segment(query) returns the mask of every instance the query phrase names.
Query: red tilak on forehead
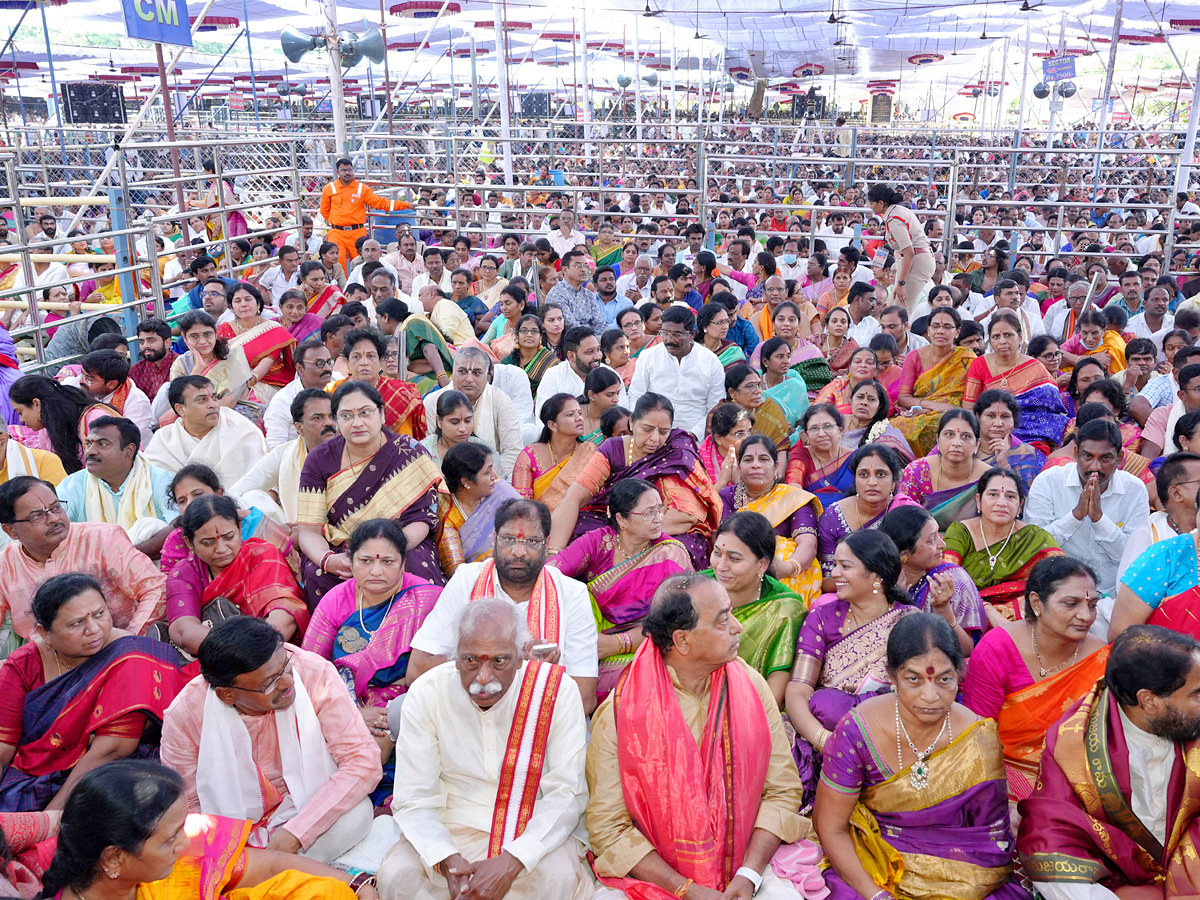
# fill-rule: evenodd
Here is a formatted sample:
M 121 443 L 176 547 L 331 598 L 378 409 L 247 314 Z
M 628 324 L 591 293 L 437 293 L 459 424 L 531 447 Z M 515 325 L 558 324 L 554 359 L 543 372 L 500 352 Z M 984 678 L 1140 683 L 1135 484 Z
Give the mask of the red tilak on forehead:
M 929 676 L 934 676 L 936 669 L 932 666 L 927 666 L 926 673 Z
M 523 525 L 519 525 L 515 537 L 519 539 L 525 539 L 526 535 L 525 530 Z

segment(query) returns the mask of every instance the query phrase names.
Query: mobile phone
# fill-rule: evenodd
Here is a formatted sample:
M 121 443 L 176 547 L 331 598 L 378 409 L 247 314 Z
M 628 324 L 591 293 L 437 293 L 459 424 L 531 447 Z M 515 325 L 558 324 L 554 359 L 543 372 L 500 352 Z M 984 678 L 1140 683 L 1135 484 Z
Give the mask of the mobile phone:
M 539 643 L 533 645 L 530 650 L 530 657 L 550 657 L 558 648 L 558 643 Z

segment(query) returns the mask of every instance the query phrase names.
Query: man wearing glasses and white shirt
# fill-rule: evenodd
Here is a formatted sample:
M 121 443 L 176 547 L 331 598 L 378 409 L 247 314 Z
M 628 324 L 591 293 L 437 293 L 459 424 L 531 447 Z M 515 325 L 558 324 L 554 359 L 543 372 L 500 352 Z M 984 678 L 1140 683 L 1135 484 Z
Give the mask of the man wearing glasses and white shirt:
M 413 638 L 407 673 L 410 684 L 431 668 L 451 658 L 456 641 L 455 624 L 467 603 L 482 596 L 510 600 L 528 615 L 533 644 L 526 650 L 526 658 L 537 658 L 563 665 L 579 687 L 586 715 L 596 709 L 596 683 L 598 674 L 597 631 L 588 590 L 583 584 L 562 574 L 556 567 L 546 565 L 551 519 L 549 508 L 536 500 L 514 499 L 501 504 L 495 515 L 495 548 L 493 560 L 460 565 Z M 557 602 L 556 615 L 547 607 Z

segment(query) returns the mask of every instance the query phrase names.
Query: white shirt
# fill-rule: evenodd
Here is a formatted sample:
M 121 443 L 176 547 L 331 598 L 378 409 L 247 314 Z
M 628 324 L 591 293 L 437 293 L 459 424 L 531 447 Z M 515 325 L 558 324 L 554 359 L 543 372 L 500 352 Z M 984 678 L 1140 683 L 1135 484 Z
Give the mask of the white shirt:
M 520 422 L 524 424 L 534 424 L 532 391 L 528 376 L 522 367 L 509 364 L 495 364 L 493 369 L 492 386 L 509 398 Z
M 1077 465 L 1063 465 L 1044 470 L 1033 480 L 1025 512 L 1026 521 L 1040 526 L 1053 536 L 1066 555 L 1087 561 L 1096 572 L 1098 588 L 1102 594 L 1110 594 L 1116 591 L 1117 570 L 1126 542 L 1132 534 L 1147 527 L 1150 518 L 1146 487 L 1136 476 L 1118 469 L 1101 497 L 1102 517 L 1097 523 L 1085 515 L 1081 521 L 1072 514 L 1083 491 Z
M 278 308 L 283 294 L 287 291 L 298 287 L 299 281 L 299 267 L 294 271 L 290 278 L 284 276 L 282 266 L 271 266 L 259 278 L 259 290 L 269 290 L 271 295 L 270 305 Z
M 1127 330 L 1133 332 L 1138 338 L 1148 338 L 1155 341 L 1161 351 L 1162 334 L 1174 328 L 1175 316 L 1168 312 L 1164 316 L 1159 330 L 1152 330 L 1146 320 L 1145 313 L 1142 312 L 1128 319 Z
M 1129 802 L 1131 810 L 1161 844 L 1166 844 L 1168 789 L 1177 747 L 1173 741 L 1144 732 L 1132 723 L 1120 707 L 1119 718 L 1129 750 L 1130 797 Z M 1045 900 L 1116 900 L 1117 894 L 1100 884 L 1057 882 L 1035 882 L 1034 886 Z
M 582 396 L 584 389 L 584 379 L 579 376 L 569 362 L 564 360 L 547 370 L 540 383 L 534 405 L 534 420 L 540 422 L 540 413 L 542 406 L 547 399 L 559 393 L 567 393 L 574 397 Z M 626 408 L 630 408 L 628 395 L 622 382 L 619 405 Z M 639 365 L 643 364 L 639 356 Z
M 560 606 L 560 634 L 559 638 L 560 660 L 569 675 L 578 678 L 594 678 L 598 676 L 597 630 L 590 597 L 585 585 L 564 575 L 553 566 L 546 566 L 544 572 L 552 579 L 557 590 Z M 453 656 L 456 620 L 470 599 L 470 595 L 486 563 L 482 562 L 460 564 L 412 640 L 412 647 L 432 655 Z M 492 596 L 511 601 L 501 586 L 498 575 L 494 575 Z M 518 608 L 525 614 L 528 603 L 517 603 Z
M 860 347 L 867 347 L 871 339 L 882 331 L 877 319 L 872 316 L 866 316 L 857 324 L 852 324 L 845 337 L 854 339 Z
M 362 284 L 366 287 L 363 281 L 362 271 L 366 264 L 365 262 L 353 268 L 348 278 L 347 284 L 355 283 Z M 384 270 L 388 271 L 396 280 L 397 286 L 399 285 L 399 281 L 398 274 L 395 268 L 381 259 L 380 261 Z
M 906 348 L 903 355 L 920 349 L 929 345 L 929 341 L 925 338 L 910 331 L 907 332 Z
M 1016 313 L 1022 323 L 1021 332 L 1022 346 L 1026 345 L 1035 336 L 1046 333 L 1046 329 L 1040 316 L 1030 314 L 1023 309 L 1011 310 Z M 985 343 L 990 343 L 990 325 L 995 311 L 981 323 L 985 333 Z
M 474 408 L 474 425 L 473 434 L 489 446 L 496 449 L 499 457 L 496 461 L 498 472 L 502 478 L 510 478 L 518 455 L 525 446 L 521 425 L 512 401 L 492 384 L 487 384 Z M 451 384 L 425 396 L 424 401 L 427 422 L 436 422 L 436 399 L 443 391 L 456 388 Z
M 654 279 L 653 276 L 647 279 L 645 286 L 638 287 L 636 281 L 636 272 L 632 271 L 622 275 L 617 279 L 616 286 L 617 296 L 622 298 L 626 297 L 626 292 L 632 288 L 638 290 L 643 300 L 649 300 L 651 285 Z
M 130 389 L 125 402 L 124 409 L 119 415 L 132 421 L 141 430 L 141 437 L 140 448 L 145 448 L 153 436 L 151 428 L 154 419 L 151 413 L 151 402 L 147 395 L 130 380 L 129 385 Z M 99 402 L 112 405 L 113 393 L 99 399 Z
M 287 443 L 273 448 L 240 477 L 229 491 L 235 497 L 240 497 L 246 493 L 255 490 L 267 493 L 279 490 L 279 477 L 283 457 L 290 447 Z M 302 438 L 296 437 L 292 440 L 302 440 Z
M 401 714 L 400 729 L 408 752 L 397 755 L 393 817 L 426 866 L 432 867 L 459 851 L 446 825 L 461 825 L 486 833 L 491 831 L 495 799 L 527 663 L 523 663 L 505 695 L 491 709 L 481 710 L 466 692 L 453 662 L 447 662 L 422 675 L 409 690 Z M 545 856 L 575 835 L 586 844 L 583 815 L 589 795 L 585 775 L 587 728 L 578 688 L 570 678 L 564 678 L 555 699 L 541 776 L 532 814 L 521 836 L 504 842 L 501 847 L 522 863 L 527 873 L 533 871 Z
M 555 252 L 561 257 L 565 255 L 568 251 L 575 249 L 578 244 L 586 244 L 586 239 L 582 232 L 577 230 L 573 230 L 565 237 L 560 229 L 556 229 L 547 235 L 547 238 Z
M 264 413 L 264 422 L 267 446 L 272 450 L 285 444 L 296 437 L 296 433 L 290 410 L 291 403 L 303 388 L 299 377 L 278 390 L 269 402 Z
M 416 300 L 420 287 L 434 283 L 427 271 L 423 271 L 413 276 L 411 296 Z M 444 268 L 441 280 L 437 283 L 438 287 L 448 295 L 451 289 L 450 271 Z
M 824 240 L 826 247 L 826 256 L 835 261 L 840 250 L 849 245 L 854 236 L 852 229 L 844 226 L 841 234 L 836 234 L 828 224 L 817 230 L 814 238 Z
M 674 426 L 693 433 L 698 441 L 703 439 L 708 414 L 725 396 L 724 368 L 715 354 L 699 343 L 693 343 L 691 351 L 680 360 L 671 354 L 663 343 L 648 349 L 641 354 L 630 386 L 629 398 L 634 405 L 644 393 L 653 391 L 669 398 L 674 406 Z

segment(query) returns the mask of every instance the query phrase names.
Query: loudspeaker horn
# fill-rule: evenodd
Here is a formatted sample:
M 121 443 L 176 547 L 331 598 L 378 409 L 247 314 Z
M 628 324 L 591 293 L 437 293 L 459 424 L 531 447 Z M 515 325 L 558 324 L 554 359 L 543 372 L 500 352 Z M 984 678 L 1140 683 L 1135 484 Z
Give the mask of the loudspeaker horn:
M 296 96 L 303 97 L 308 93 L 308 88 L 306 84 L 298 84 L 292 85 L 290 89 L 291 94 Z
M 361 56 L 376 64 L 382 63 L 386 53 L 386 45 L 381 29 L 370 27 L 365 32 L 354 39 L 354 45 Z
M 357 43 L 357 36 L 350 32 L 344 31 L 339 32 L 339 44 L 342 66 L 346 68 L 351 68 L 359 63 L 362 58 L 362 54 L 359 49 Z
M 321 36 L 311 36 L 303 33 L 291 25 L 284 27 L 281 33 L 280 40 L 281 47 L 287 59 L 293 63 L 299 63 L 304 54 L 320 45 L 322 41 Z

